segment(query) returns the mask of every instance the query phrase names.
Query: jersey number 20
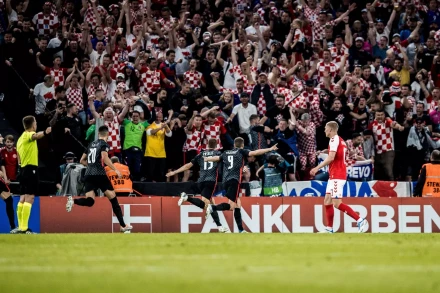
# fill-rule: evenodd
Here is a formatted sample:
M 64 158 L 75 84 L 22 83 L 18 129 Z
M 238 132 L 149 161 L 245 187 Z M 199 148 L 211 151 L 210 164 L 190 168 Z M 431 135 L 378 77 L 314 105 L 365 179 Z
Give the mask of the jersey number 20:
M 88 159 L 88 163 L 95 163 L 96 157 L 96 148 L 92 148 L 89 150 Z

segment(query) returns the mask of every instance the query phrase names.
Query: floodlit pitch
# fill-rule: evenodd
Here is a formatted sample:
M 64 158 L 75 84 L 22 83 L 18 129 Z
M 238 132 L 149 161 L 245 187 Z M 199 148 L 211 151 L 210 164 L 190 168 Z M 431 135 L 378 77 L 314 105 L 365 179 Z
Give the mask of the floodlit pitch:
M 25 235 L 0 235 L 1 250 L 0 255 L 0 280 L 1 292 L 106 292 L 192 292 L 253 292 L 370 292 L 440 292 L 440 265 L 438 261 L 440 254 L 440 234 L 345 234 L 320 234 L 114 234 L 57 234 Z

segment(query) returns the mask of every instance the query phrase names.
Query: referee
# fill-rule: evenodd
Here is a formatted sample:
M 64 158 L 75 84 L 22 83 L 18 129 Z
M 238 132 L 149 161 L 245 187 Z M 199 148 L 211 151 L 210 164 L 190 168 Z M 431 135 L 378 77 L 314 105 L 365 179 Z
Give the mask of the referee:
M 20 200 L 17 206 L 17 215 L 20 233 L 25 234 L 34 234 L 28 227 L 28 224 L 34 197 L 38 189 L 38 153 L 37 140 L 42 138 L 51 132 L 51 128 L 49 127 L 44 131 L 36 133 L 37 123 L 34 116 L 27 116 L 23 118 L 23 125 L 25 130 L 18 140 L 17 145 L 17 150 L 21 161 L 20 182 Z

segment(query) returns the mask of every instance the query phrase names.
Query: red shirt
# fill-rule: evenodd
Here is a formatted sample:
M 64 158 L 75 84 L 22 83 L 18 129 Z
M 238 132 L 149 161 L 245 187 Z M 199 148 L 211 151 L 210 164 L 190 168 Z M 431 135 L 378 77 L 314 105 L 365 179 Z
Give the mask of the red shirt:
M 347 176 L 346 167 L 346 158 L 345 160 L 346 152 L 346 143 L 342 138 L 336 135 L 330 139 L 328 150 L 330 154 L 331 151 L 336 152 L 334 160 L 330 163 L 329 168 L 329 179 L 335 179 L 346 180 Z
M 17 177 L 18 155 L 15 147 L 10 151 L 8 151 L 5 147 L 0 149 L 0 155 L 2 163 L 5 167 L 7 178 L 12 181 L 16 181 Z

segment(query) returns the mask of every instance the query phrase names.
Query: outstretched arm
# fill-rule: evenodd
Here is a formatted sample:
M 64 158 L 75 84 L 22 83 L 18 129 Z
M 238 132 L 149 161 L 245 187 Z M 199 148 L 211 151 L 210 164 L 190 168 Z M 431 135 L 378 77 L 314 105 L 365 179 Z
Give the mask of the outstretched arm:
M 249 152 L 249 156 L 258 156 L 262 155 L 271 151 L 274 151 L 278 149 L 277 146 L 277 144 L 276 144 L 270 148 L 262 149 L 257 150 Z
M 182 172 L 190 169 L 193 165 L 191 162 L 189 163 L 188 163 L 178 169 L 174 171 L 168 172 L 166 175 L 166 177 L 171 177 Z

